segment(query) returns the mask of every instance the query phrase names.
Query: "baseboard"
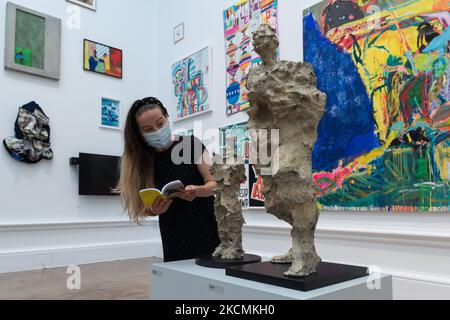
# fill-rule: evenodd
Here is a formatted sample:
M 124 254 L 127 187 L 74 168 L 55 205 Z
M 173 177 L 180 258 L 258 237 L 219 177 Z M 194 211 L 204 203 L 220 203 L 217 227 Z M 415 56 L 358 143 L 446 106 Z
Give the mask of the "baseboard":
M 47 269 L 52 268 L 65 267 L 73 265 L 81 265 L 112 261 L 126 260 L 151 257 L 162 257 L 161 242 L 156 241 L 127 242 L 121 242 L 98 245 L 73 247 L 66 247 L 52 248 L 39 250 L 0 254 L 0 273 L 7 273 Z
M 16 272 L 120 260 L 162 256 L 162 246 L 158 228 L 157 220 L 152 220 L 139 227 L 126 221 L 100 221 L 35 223 L 0 225 L 0 273 Z M 321 225 L 316 234 L 319 253 L 326 261 L 340 263 L 368 266 L 375 265 L 379 266 L 381 272 L 393 275 L 394 287 L 394 298 L 399 299 L 447 299 L 450 295 L 450 271 L 444 267 L 450 265 L 450 238 L 448 233 L 430 230 L 411 230 L 364 228 L 354 226 L 338 227 Z M 285 253 L 290 246 L 289 227 L 266 224 L 251 224 L 244 227 L 244 246 L 249 253 L 258 254 L 268 261 L 272 256 Z
M 126 221 L 91 221 L 34 223 L 0 225 L 0 273 L 7 273 L 38 270 L 46 268 L 53 268 L 112 261 L 162 256 L 162 245 L 156 221 L 148 221 L 142 226 L 138 226 Z
M 382 274 L 389 274 L 393 276 L 394 297 L 399 300 L 408 299 L 447 299 L 450 295 L 450 270 L 446 266 L 450 265 L 450 237 L 448 232 L 427 229 L 417 230 L 411 230 L 388 228 L 374 228 L 351 226 L 340 227 L 323 225 L 318 228 L 316 235 L 316 244 L 319 254 L 327 262 L 366 266 L 370 267 L 376 266 Z M 275 226 L 268 224 L 251 224 L 244 227 L 244 246 L 249 253 L 260 255 L 265 261 L 270 260 L 273 256 L 286 253 L 291 246 L 290 230 L 289 226 Z

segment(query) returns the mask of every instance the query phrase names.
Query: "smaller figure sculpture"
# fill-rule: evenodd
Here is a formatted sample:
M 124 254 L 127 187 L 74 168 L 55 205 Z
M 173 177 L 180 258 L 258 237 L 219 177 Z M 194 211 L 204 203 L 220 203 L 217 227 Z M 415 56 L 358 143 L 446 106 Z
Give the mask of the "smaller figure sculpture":
M 213 257 L 227 260 L 242 259 L 245 254 L 242 245 L 242 229 L 245 222 L 242 213 L 242 207 L 238 197 L 238 193 L 242 182 L 246 181 L 245 169 L 244 162 L 236 156 L 235 147 L 235 143 L 236 137 L 232 136 L 227 138 L 225 154 L 215 155 L 213 159 L 212 172 L 214 178 L 217 182 L 218 186 L 214 191 L 215 195 L 215 214 L 218 226 L 219 236 L 221 243 L 213 253 Z

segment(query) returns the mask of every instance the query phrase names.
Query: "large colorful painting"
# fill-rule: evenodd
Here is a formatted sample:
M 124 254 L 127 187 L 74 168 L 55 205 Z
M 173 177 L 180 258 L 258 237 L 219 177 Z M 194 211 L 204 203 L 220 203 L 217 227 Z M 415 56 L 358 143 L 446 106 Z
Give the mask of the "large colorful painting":
M 324 209 L 351 210 L 373 210 L 411 212 L 445 212 L 450 210 L 450 67 L 450 4 L 448 0 L 393 0 L 389 1 L 373 0 L 360 1 L 326 0 L 304 11 L 304 60 L 311 63 L 317 76 L 319 89 L 328 95 L 326 112 L 319 129 L 319 138 L 315 147 L 313 159 L 316 185 L 321 196 L 320 202 Z
M 123 54 L 122 50 L 115 48 L 99 43 L 84 39 L 84 68 L 85 70 L 110 76 L 122 79 L 123 67 Z
M 211 49 L 207 47 L 196 53 L 178 62 L 172 66 L 173 99 L 173 103 L 176 107 L 176 120 L 181 120 L 206 112 L 210 111 L 210 107 L 211 69 Z
M 227 115 L 231 115 L 238 112 L 248 109 L 250 106 L 248 99 L 248 92 L 246 88 L 246 83 L 249 71 L 252 66 L 260 63 L 261 59 L 254 51 L 251 37 L 253 32 L 262 24 L 269 24 L 277 31 L 278 0 L 244 0 L 224 11 L 225 42 L 227 75 L 226 89 L 227 109 Z
M 264 186 L 262 177 L 257 175 L 255 168 L 249 162 L 250 151 L 249 146 L 250 137 L 249 137 L 247 129 L 247 123 L 242 123 L 233 125 L 226 127 L 220 129 L 220 153 L 225 154 L 226 138 L 229 136 L 236 136 L 235 152 L 239 157 L 245 161 L 247 181 L 241 184 L 241 188 L 239 194 L 239 198 L 243 209 L 264 207 L 264 203 L 265 199 L 263 194 Z

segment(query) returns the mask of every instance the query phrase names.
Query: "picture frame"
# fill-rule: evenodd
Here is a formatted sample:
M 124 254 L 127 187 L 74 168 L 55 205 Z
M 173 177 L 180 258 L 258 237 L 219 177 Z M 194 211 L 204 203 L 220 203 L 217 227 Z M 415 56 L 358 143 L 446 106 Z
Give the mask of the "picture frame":
M 180 23 L 180 24 L 174 27 L 174 44 L 176 44 L 184 40 L 184 32 L 185 30 L 184 23 Z
M 123 50 L 88 39 L 84 39 L 83 44 L 83 67 L 85 71 L 101 74 L 119 79 L 123 79 Z
M 56 80 L 60 80 L 61 68 L 61 43 L 62 21 L 58 18 L 8 2 L 6 10 L 5 62 L 5 69 L 17 71 Z
M 122 130 L 122 119 L 121 100 L 114 98 L 103 96 L 102 95 L 100 103 L 100 123 L 99 127 L 105 129 Z
M 97 11 L 97 0 L 65 0 L 68 2 L 84 7 L 94 11 Z
M 176 109 L 174 123 L 176 123 L 198 116 L 213 112 L 211 104 L 213 96 L 213 46 L 206 46 L 201 49 L 193 53 L 186 57 L 180 59 L 171 66 L 172 100 L 173 105 Z
M 226 152 L 226 140 L 228 136 L 236 136 L 235 152 L 244 162 L 247 180 L 240 184 L 239 199 L 243 210 L 257 210 L 263 208 L 265 205 L 265 200 L 263 192 L 264 188 L 264 184 L 263 177 L 258 175 L 253 164 L 250 163 L 250 138 L 247 127 L 247 122 L 242 122 L 230 125 L 219 129 L 219 149 L 218 153 L 223 154 Z
M 278 33 L 278 14 L 279 0 L 242 0 L 229 7 L 223 11 L 225 49 L 226 83 L 225 95 L 226 99 L 226 114 L 229 118 L 235 114 L 248 110 L 251 107 L 249 99 L 249 93 L 246 84 L 251 68 L 258 65 L 263 62 L 253 47 L 252 35 L 258 28 L 262 24 L 268 24 Z M 278 60 L 280 52 L 277 49 L 276 54 Z

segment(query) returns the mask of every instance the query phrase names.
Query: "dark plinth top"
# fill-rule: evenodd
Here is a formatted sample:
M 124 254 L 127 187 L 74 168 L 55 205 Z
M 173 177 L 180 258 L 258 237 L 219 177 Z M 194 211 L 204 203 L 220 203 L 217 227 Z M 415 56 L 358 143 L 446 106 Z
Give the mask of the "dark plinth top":
M 297 278 L 284 276 L 284 273 L 290 268 L 290 264 L 274 264 L 271 262 L 263 262 L 246 265 L 230 267 L 226 269 L 226 275 L 244 279 L 277 286 L 301 291 L 305 292 L 364 277 L 368 275 L 368 269 L 364 267 L 353 266 L 321 262 L 317 268 L 317 272 L 307 277 Z
M 205 255 L 201 256 L 196 259 L 196 263 L 197 265 L 209 268 L 224 269 L 229 267 L 242 265 L 256 263 L 261 262 L 261 257 L 255 255 L 245 254 L 243 258 L 239 259 L 227 260 L 220 258 L 216 258 L 209 255 Z

